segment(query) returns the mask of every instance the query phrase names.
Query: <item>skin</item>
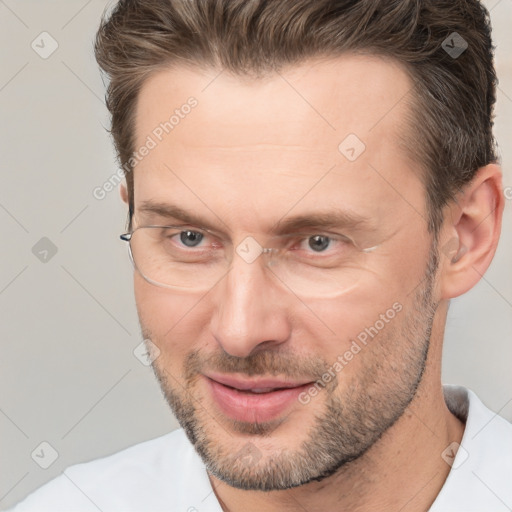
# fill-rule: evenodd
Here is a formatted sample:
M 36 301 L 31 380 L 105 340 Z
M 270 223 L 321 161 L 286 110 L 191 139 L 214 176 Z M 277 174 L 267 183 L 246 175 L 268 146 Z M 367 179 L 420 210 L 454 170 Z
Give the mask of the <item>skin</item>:
M 191 95 L 198 99 L 198 106 L 136 166 L 134 173 L 135 225 L 166 224 L 170 220 L 141 212 L 141 204 L 149 199 L 176 204 L 210 221 L 236 246 L 248 235 L 265 244 L 270 228 L 285 217 L 345 207 L 369 219 L 375 229 L 358 234 L 367 246 L 379 246 L 366 259 L 356 286 L 347 292 L 330 298 L 297 296 L 275 281 L 259 260 L 251 264 L 235 256 L 231 272 L 205 293 L 188 293 L 153 286 L 135 272 L 135 295 L 143 333 L 162 351 L 153 365 L 165 395 L 180 420 L 189 424 L 209 462 L 209 477 L 223 510 L 236 512 L 306 510 L 423 511 L 432 504 L 450 471 L 440 454 L 452 441 L 461 441 L 464 425 L 448 411 L 443 398 L 440 375 L 442 343 L 449 300 L 470 290 L 489 266 L 498 243 L 503 205 L 500 168 L 496 165 L 484 166 L 453 203 L 446 206 L 440 235 L 437 273 L 426 279 L 433 238 L 427 230 L 426 201 L 418 163 L 411 162 L 399 145 L 412 83 L 402 68 L 392 61 L 369 56 L 346 55 L 335 59 L 311 60 L 260 81 L 240 79 L 215 70 L 182 67 L 163 69 L 147 80 L 139 95 L 136 120 L 136 146 Z M 362 330 L 372 325 L 397 301 L 403 309 L 336 376 L 335 380 L 306 405 L 298 403 L 274 424 L 237 424 L 223 414 L 211 398 L 199 371 L 237 369 L 256 368 L 260 377 L 281 371 L 285 377 L 314 376 L 314 363 L 332 365 Z M 271 460 L 300 462 L 303 443 L 318 450 L 314 433 L 330 419 L 351 433 L 361 410 L 376 433 L 360 436 L 362 451 L 327 477 L 287 489 L 264 492 L 237 488 L 224 480 L 230 469 L 245 478 L 245 483 L 267 477 Z M 350 132 L 358 135 L 367 149 L 352 163 L 338 151 L 338 145 Z M 247 464 L 231 455 L 249 448 L 258 455 Z M 339 417 L 327 411 L 327 404 L 347 407 Z M 458 246 L 464 246 L 462 257 L 452 260 Z M 192 353 L 199 358 L 196 366 L 187 366 Z M 378 424 L 387 413 L 389 421 Z

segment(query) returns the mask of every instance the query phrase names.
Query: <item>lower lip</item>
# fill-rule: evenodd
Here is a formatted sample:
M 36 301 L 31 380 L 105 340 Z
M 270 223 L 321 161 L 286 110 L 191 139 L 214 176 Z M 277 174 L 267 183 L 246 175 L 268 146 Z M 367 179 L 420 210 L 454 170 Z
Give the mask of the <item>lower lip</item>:
M 214 400 L 222 412 L 233 419 L 244 422 L 257 423 L 261 423 L 269 421 L 276 418 L 292 405 L 297 404 L 299 395 L 310 387 L 311 383 L 297 387 L 282 389 L 265 393 L 248 393 L 231 388 L 211 379 L 207 378 Z

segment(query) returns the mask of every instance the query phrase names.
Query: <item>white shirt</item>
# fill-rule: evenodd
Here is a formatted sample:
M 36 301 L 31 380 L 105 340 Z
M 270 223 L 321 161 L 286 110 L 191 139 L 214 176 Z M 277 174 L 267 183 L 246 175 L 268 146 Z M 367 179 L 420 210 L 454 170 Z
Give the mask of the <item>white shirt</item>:
M 99 510 L 105 512 L 222 512 L 207 475 L 206 468 L 181 428 L 161 437 L 141 443 L 107 457 L 68 467 L 62 474 L 35 491 L 13 508 L 10 512 L 90 512 Z M 466 423 L 461 446 L 454 459 L 449 448 L 444 455 L 452 468 L 444 485 L 429 512 L 510 512 L 512 508 L 512 425 L 485 407 L 474 393 L 462 387 L 444 386 L 445 396 L 449 409 Z

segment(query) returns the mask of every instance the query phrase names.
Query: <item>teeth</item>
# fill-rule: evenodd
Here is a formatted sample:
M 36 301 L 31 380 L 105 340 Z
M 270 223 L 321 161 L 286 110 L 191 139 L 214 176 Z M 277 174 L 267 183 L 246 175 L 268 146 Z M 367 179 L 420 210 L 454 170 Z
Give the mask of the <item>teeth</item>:
M 266 393 L 274 390 L 276 388 L 259 388 L 255 389 L 251 389 L 247 391 L 249 391 L 253 393 Z

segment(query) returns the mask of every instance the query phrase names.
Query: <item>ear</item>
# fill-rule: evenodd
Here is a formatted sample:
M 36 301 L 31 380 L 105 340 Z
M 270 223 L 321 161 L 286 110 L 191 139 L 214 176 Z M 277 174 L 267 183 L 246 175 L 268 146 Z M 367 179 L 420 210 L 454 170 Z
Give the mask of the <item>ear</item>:
M 128 204 L 128 194 L 127 189 L 126 182 L 122 182 L 120 186 L 120 194 L 121 198 L 124 203 Z
M 479 169 L 472 180 L 457 197 L 456 202 L 448 208 L 440 240 L 441 271 L 440 276 L 441 298 L 448 299 L 462 295 L 476 285 L 491 263 L 499 241 L 504 205 L 504 197 L 502 189 L 502 173 L 500 167 L 495 164 L 490 164 Z

